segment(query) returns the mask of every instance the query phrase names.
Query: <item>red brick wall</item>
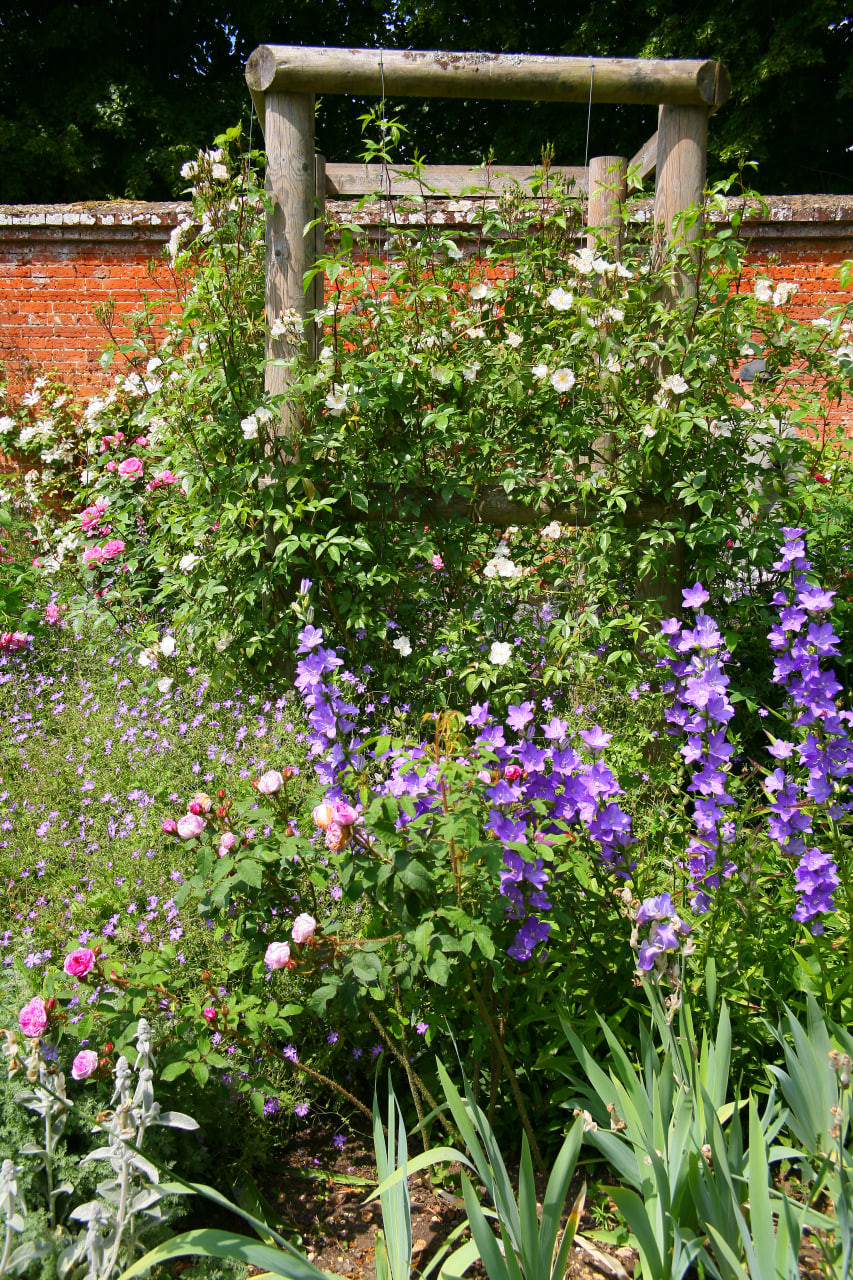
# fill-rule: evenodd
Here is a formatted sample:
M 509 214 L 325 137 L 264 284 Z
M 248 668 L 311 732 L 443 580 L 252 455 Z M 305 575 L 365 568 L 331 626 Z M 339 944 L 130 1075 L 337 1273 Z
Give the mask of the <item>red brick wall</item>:
M 174 281 L 161 252 L 174 226 L 188 211 L 186 204 L 114 204 L 63 206 L 0 206 L 0 362 L 13 384 L 45 369 L 55 370 L 79 389 L 92 390 L 103 383 L 104 375 L 98 360 L 108 338 L 94 312 L 95 305 L 114 298 L 119 314 L 139 309 L 146 295 L 164 301 L 174 297 Z M 853 294 L 840 291 L 838 269 L 844 260 L 853 258 L 853 197 L 769 198 L 769 212 L 749 221 L 751 273 L 744 277 L 743 288 L 751 288 L 755 274 L 797 283 L 793 312 L 802 319 L 814 318 L 830 306 L 852 300 Z M 439 201 L 443 224 L 467 226 L 470 200 Z M 847 434 L 853 434 L 853 405 L 849 400 L 833 411 L 832 420 Z M 127 328 L 117 324 L 114 335 L 120 340 L 131 337 Z

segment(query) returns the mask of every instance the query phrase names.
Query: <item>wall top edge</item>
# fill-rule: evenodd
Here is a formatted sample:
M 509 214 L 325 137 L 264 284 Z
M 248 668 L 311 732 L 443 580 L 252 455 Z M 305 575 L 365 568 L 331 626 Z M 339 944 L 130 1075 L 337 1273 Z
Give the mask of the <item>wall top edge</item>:
M 30 229 L 59 235 L 65 229 L 86 229 L 95 234 L 122 234 L 131 229 L 150 232 L 156 238 L 165 238 L 182 219 L 192 216 L 192 205 L 187 202 L 104 201 L 46 205 L 30 204 L 0 204 L 0 233 L 13 231 L 19 234 Z M 828 224 L 853 222 L 853 195 L 764 196 L 767 212 L 763 213 L 757 201 L 734 198 L 726 201 L 728 215 L 745 206 L 745 221 L 751 224 Z M 462 216 L 451 221 L 465 221 L 481 204 L 480 198 L 427 198 L 422 205 L 426 217 L 415 215 L 407 221 L 442 221 L 429 217 L 430 212 L 445 212 Z M 354 200 L 330 199 L 326 203 L 327 211 L 335 218 L 373 223 L 381 213 L 379 206 L 368 204 L 358 213 L 354 213 Z M 649 221 L 653 204 L 650 199 L 629 201 L 628 216 L 638 221 Z M 727 217 L 720 210 L 709 210 L 711 221 L 723 221 Z

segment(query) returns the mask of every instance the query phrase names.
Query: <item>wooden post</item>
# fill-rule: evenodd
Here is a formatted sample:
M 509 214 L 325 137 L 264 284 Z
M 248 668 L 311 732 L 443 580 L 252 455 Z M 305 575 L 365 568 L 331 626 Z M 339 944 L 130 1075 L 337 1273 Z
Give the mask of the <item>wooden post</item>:
M 657 139 L 656 180 L 654 213 L 657 241 L 660 246 L 674 243 L 679 216 L 692 205 L 701 207 L 705 179 L 708 124 L 708 110 L 704 107 L 682 107 L 660 105 Z M 689 241 L 700 237 L 701 220 L 686 231 L 679 229 L 678 236 Z M 678 283 L 681 295 L 693 292 L 693 283 L 684 272 Z
M 657 141 L 655 204 L 655 238 L 661 258 L 665 248 L 678 241 L 691 242 L 701 235 L 701 217 L 686 230 L 680 223 L 680 216 L 693 205 L 701 208 L 705 178 L 708 123 L 707 107 L 665 105 L 660 105 Z M 646 578 L 641 585 L 641 593 L 646 599 L 658 601 L 666 614 L 677 617 L 682 611 L 682 591 L 684 584 L 686 550 L 683 538 L 678 538 L 672 546 L 668 565 L 660 572 Z M 695 296 L 696 282 L 690 271 L 678 271 L 666 293 L 671 306 L 680 298 Z M 662 376 L 670 371 L 661 369 Z
M 624 205 L 627 198 L 627 159 L 620 156 L 600 156 L 590 159 L 588 173 L 588 186 L 587 247 L 594 248 L 602 239 L 609 247 L 610 256 L 615 260 L 620 259 Z M 590 460 L 592 472 L 598 472 L 616 463 L 615 438 L 613 432 L 606 432 L 594 440 Z
M 315 218 L 322 219 L 316 226 L 314 236 L 314 262 L 325 256 L 325 227 L 326 177 L 326 161 L 324 155 L 316 154 L 315 159 Z M 313 306 L 318 310 L 323 309 L 325 297 L 325 272 L 319 272 L 314 278 Z M 319 351 L 321 345 L 319 328 L 315 325 L 315 352 Z
M 307 296 L 304 287 L 304 274 L 314 262 L 315 234 L 304 235 L 304 229 L 315 217 L 314 98 L 312 94 L 289 94 L 273 92 L 265 95 L 264 131 L 267 156 L 267 189 L 275 200 L 266 222 L 266 278 L 265 315 L 270 326 L 283 312 L 294 311 L 304 318 L 313 301 L 313 290 Z M 287 366 L 269 364 L 270 360 L 288 360 L 296 353 L 294 345 L 284 340 L 268 338 L 265 386 L 268 394 L 280 394 L 286 390 L 291 375 Z M 290 415 L 286 405 L 282 413 L 281 434 L 289 434 Z
M 603 239 L 609 244 L 612 255 L 616 260 L 620 257 L 624 205 L 627 198 L 627 160 L 620 156 L 601 156 L 590 159 L 588 173 L 589 195 L 587 224 L 590 230 L 587 236 L 587 246 L 594 247 L 597 239 Z

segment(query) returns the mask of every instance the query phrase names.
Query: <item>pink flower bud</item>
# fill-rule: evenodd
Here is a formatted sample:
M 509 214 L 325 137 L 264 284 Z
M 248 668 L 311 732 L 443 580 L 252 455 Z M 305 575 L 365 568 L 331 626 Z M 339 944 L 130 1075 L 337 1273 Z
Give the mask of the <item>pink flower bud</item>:
M 189 813 L 194 815 L 198 815 L 203 812 L 202 807 L 197 801 L 192 801 L 189 806 Z
M 504 771 L 504 777 L 511 782 L 518 780 L 522 776 L 523 770 L 518 765 L 507 765 Z
M 171 834 L 177 833 L 177 824 L 175 820 L 171 819 L 166 819 L 161 824 L 161 829 L 164 833 Z

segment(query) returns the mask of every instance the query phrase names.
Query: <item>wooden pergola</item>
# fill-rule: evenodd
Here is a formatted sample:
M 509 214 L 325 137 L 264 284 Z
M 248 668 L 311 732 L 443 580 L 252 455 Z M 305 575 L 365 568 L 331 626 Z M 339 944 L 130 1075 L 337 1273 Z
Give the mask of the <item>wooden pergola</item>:
M 680 214 L 701 202 L 705 180 L 708 119 L 730 97 L 730 78 L 722 62 L 704 60 L 653 60 L 380 49 L 356 49 L 261 45 L 248 58 L 245 77 L 264 133 L 268 162 L 267 185 L 274 202 L 266 227 L 266 316 L 270 323 L 287 308 L 305 316 L 322 301 L 318 290 L 305 291 L 304 278 L 323 246 L 305 227 L 316 218 L 316 195 L 365 195 L 386 185 L 380 166 L 334 165 L 315 155 L 314 126 L 316 94 L 333 94 L 545 101 L 587 104 L 658 105 L 658 130 L 631 161 L 643 178 L 655 170 L 654 218 L 658 234 L 668 241 Z M 424 493 L 422 510 L 437 515 L 459 515 L 498 526 L 569 517 L 581 525 L 595 518 L 595 511 L 575 504 L 509 502 L 502 491 L 483 488 L 477 502 L 445 503 Z M 629 160 L 614 155 L 592 158 L 588 167 L 562 170 L 589 193 L 588 227 L 610 229 L 610 239 L 619 233 Z M 451 194 L 476 184 L 476 171 L 453 166 L 424 170 L 427 184 Z M 266 386 L 271 395 L 285 391 L 289 374 L 283 344 L 268 338 Z M 678 564 L 673 563 L 665 581 L 657 581 L 652 592 L 680 608 Z M 674 514 L 654 500 L 637 505 L 630 522 L 652 524 Z M 401 194 L 422 189 L 399 171 L 391 177 L 390 193 Z M 515 168 L 507 176 L 521 180 L 533 171 Z
M 667 235 L 679 213 L 701 201 L 705 176 L 708 119 L 730 96 L 730 80 L 724 65 L 716 61 L 596 58 L 261 45 L 248 58 L 245 77 L 265 136 L 268 182 L 275 204 L 267 220 L 266 257 L 266 313 L 270 322 L 286 308 L 304 315 L 315 305 L 315 294 L 304 291 L 304 275 L 315 263 L 318 247 L 315 236 L 303 234 L 305 226 L 316 218 L 315 194 L 363 194 L 378 188 L 380 175 L 368 166 L 328 165 L 315 157 L 314 106 L 316 94 L 341 94 L 544 101 L 574 103 L 659 105 L 658 133 L 633 158 L 643 176 L 656 169 L 655 221 Z M 614 177 L 624 177 L 628 161 L 615 155 L 592 159 L 588 173 L 582 168 L 563 170 L 589 190 L 591 226 L 605 225 L 612 217 Z M 430 185 L 449 191 L 473 184 L 472 172 L 453 167 L 425 171 Z M 287 373 L 283 365 L 267 365 L 267 388 L 272 394 L 285 389 Z M 285 355 L 281 345 L 271 341 L 270 359 Z M 391 190 L 405 194 L 405 179 L 398 176 Z M 524 177 L 521 169 L 508 176 Z

